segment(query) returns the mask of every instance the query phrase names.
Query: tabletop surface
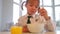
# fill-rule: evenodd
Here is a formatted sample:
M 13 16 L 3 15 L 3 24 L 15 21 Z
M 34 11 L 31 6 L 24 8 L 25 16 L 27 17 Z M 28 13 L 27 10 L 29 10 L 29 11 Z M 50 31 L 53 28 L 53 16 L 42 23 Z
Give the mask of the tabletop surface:
M 58 34 L 55 32 L 45 32 L 45 34 Z M 0 34 L 10 34 L 10 32 L 0 32 Z M 25 34 L 33 34 L 31 33 L 22 33 Z

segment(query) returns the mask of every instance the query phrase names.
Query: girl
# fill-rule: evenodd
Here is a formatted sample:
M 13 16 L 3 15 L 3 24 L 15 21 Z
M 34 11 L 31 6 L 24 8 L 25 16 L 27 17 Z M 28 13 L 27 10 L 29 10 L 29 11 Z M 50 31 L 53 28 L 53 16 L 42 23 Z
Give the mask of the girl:
M 39 2 L 40 4 L 39 0 L 26 0 L 26 2 L 25 6 L 27 9 L 27 14 L 23 16 L 21 16 L 18 20 L 17 26 L 18 25 L 19 26 L 23 26 L 23 32 L 29 32 L 28 27 L 27 29 L 27 24 L 34 23 L 49 23 L 51 26 L 53 24 L 50 24 L 52 22 L 50 21 L 46 22 L 45 19 L 40 16 L 40 17 L 37 18 L 39 19 L 36 19 L 35 14 L 39 7 Z M 54 31 L 54 27 L 52 27 L 47 24 L 47 25 L 44 26 L 48 26 L 44 28 L 48 31 Z M 42 14 L 43 14 L 43 13 L 42 12 Z M 50 28 L 52 29 L 49 29 Z

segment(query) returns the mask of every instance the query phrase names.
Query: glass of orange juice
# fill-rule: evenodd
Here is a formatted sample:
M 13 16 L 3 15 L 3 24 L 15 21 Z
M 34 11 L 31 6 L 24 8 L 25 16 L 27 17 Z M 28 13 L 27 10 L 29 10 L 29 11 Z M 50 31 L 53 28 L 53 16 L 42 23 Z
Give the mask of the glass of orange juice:
M 12 34 L 22 34 L 22 26 L 12 26 L 10 31 L 11 33 Z

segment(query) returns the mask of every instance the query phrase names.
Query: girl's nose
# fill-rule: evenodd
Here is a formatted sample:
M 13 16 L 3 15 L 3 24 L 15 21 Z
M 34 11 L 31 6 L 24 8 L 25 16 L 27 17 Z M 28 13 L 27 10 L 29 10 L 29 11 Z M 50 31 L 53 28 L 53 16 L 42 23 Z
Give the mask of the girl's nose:
M 33 8 L 32 6 L 33 10 L 37 9 L 33 6 Z

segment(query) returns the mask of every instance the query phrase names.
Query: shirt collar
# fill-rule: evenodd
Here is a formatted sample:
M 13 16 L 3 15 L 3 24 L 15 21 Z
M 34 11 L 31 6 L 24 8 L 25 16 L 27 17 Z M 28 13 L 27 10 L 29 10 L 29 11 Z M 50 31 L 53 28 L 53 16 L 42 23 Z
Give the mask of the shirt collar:
M 32 17 L 35 17 L 35 15 L 32 15 Z M 30 16 L 28 14 L 25 15 Z

